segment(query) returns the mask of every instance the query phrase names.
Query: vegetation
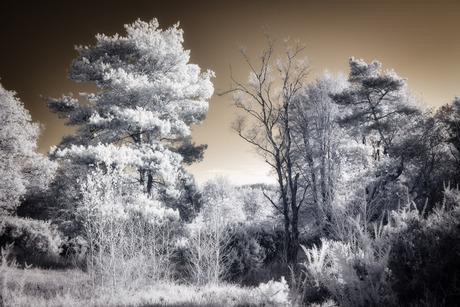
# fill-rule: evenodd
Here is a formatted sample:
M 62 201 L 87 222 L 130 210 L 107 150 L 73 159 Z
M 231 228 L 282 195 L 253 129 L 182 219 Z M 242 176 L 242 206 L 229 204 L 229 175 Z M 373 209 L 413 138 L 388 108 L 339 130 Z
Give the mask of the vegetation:
M 232 128 L 272 166 L 277 185 L 234 186 L 222 176 L 199 186 L 183 166 L 200 160 L 207 145 L 195 145 L 190 138 L 190 125 L 202 122 L 213 90 L 210 71 L 201 74 L 199 66 L 189 63 L 189 53 L 182 48 L 183 34 L 177 25 L 162 31 L 155 19 L 148 23 L 139 20 L 126 26 L 127 36 L 97 36 L 96 46 L 78 47 L 79 57 L 73 62 L 68 76 L 76 82 L 90 82 L 97 88 L 96 92 L 47 100 L 48 106 L 77 130 L 44 157 L 34 152 L 39 130 L 14 94 L 0 87 L 0 102 L 6 111 L 0 116 L 0 238 L 1 254 L 0 277 L 0 305 L 69 306 L 194 306 L 382 306 L 455 306 L 460 300 L 460 194 L 459 97 L 436 112 L 422 105 L 408 89 L 405 80 L 392 71 L 382 71 L 380 62 L 366 63 L 351 57 L 349 78 L 327 72 L 313 81 L 307 79 L 309 69 L 302 44 L 287 41 L 281 58 L 276 59 L 276 42 L 267 33 L 267 48 L 261 54 L 260 62 L 251 60 L 243 47 L 242 56 L 250 71 L 247 83 L 231 78 L 234 86 L 228 92 L 243 116 L 237 118 Z

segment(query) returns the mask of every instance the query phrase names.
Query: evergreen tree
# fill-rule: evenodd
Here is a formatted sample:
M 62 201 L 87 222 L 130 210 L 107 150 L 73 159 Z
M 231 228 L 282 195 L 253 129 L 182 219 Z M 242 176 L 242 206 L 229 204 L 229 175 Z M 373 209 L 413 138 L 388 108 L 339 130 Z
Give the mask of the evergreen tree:
M 96 36 L 97 42 L 95 46 L 80 46 L 76 48 L 80 55 L 73 61 L 69 73 L 69 78 L 77 82 L 90 82 L 98 89 L 93 93 L 81 93 L 79 99 L 67 95 L 57 99 L 51 98 L 47 100 L 48 107 L 62 118 L 67 118 L 67 125 L 78 127 L 75 135 L 65 137 L 57 147 L 52 150 L 52 156 L 75 164 L 125 167 L 125 171 L 133 173 L 143 190 L 154 199 L 156 195 L 176 195 L 175 187 L 184 172 L 181 162 L 190 163 L 201 158 L 205 145 L 195 146 L 190 140 L 190 125 L 201 123 L 209 106 L 206 100 L 213 94 L 213 86 L 210 80 L 214 73 L 210 71 L 202 73 L 197 65 L 189 63 L 189 51 L 183 49 L 183 31 L 176 25 L 166 30 L 158 29 L 158 20 L 154 19 L 148 23 L 139 20 L 126 26 L 127 36 L 114 35 L 110 36 L 100 34 Z
M 334 101 L 342 106 L 340 124 L 348 130 L 351 136 L 368 148 L 374 161 L 370 164 L 362 167 L 368 169 L 368 179 L 365 188 L 367 206 L 377 207 L 376 212 L 380 213 L 386 207 L 394 207 L 409 194 L 415 199 L 424 204 L 426 200 L 435 201 L 436 196 L 429 190 L 429 186 L 438 186 L 439 177 L 436 173 L 445 157 L 439 138 L 439 133 L 429 109 L 423 107 L 407 88 L 406 80 L 398 76 L 393 70 L 381 71 L 381 63 L 377 61 L 368 64 L 363 61 L 350 58 L 349 86 L 340 93 L 333 95 Z

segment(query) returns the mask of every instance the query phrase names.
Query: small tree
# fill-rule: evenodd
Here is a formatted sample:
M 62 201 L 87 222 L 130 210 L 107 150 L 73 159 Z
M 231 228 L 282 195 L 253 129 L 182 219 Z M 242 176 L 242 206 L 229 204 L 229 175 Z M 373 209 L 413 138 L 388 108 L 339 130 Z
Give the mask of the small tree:
M 228 276 L 230 268 L 229 258 L 230 252 L 229 246 L 232 238 L 231 229 L 244 219 L 244 214 L 241 201 L 236 196 L 236 190 L 226 178 L 216 178 L 215 182 L 207 182 L 203 189 L 203 195 L 204 203 L 200 213 L 189 226 L 188 249 L 188 260 L 190 264 L 189 269 L 192 279 L 198 284 L 217 284 Z
M 250 69 L 249 81 L 243 84 L 230 75 L 235 87 L 228 91 L 233 93 L 233 100 L 236 107 L 243 111 L 245 115 L 238 118 L 233 125 L 233 129 L 246 141 L 254 146 L 256 150 L 272 168 L 276 175 L 278 189 L 280 200 L 268 198 L 274 207 L 282 214 L 284 222 L 285 257 L 287 265 L 295 265 L 297 261 L 297 255 L 299 247 L 299 211 L 305 199 L 306 188 L 299 183 L 300 170 L 296 169 L 293 153 L 292 123 L 291 112 L 293 99 L 303 86 L 309 70 L 308 61 L 299 57 L 305 47 L 297 42 L 293 47 L 286 43 L 284 57 L 273 62 L 275 42 L 266 34 L 268 46 L 260 56 L 261 66 L 256 68 L 243 47 L 241 52 Z M 273 72 L 273 65 L 277 73 L 276 78 Z M 245 116 L 250 117 L 249 122 Z
M 300 180 L 304 186 L 308 187 L 307 200 L 314 207 L 309 209 L 318 213 L 319 224 L 330 223 L 332 205 L 334 201 L 338 182 L 342 179 L 340 173 L 344 163 L 340 152 L 350 151 L 344 139 L 345 133 L 336 122 L 339 115 L 338 108 L 330 96 L 343 90 L 347 85 L 346 80 L 341 76 L 336 77 L 327 72 L 322 75 L 297 94 L 293 102 L 291 110 L 293 142 L 294 146 L 293 155 L 295 159 L 296 166 L 301 172 Z
M 82 203 L 78 210 L 78 218 L 82 219 L 84 234 L 88 243 L 87 266 L 92 278 L 93 285 L 112 291 L 116 291 L 121 289 L 130 290 L 138 288 L 152 281 L 169 280 L 172 276 L 172 271 L 170 259 L 173 243 L 173 224 L 178 221 L 178 212 L 165 207 L 160 202 L 149 199 L 145 194 L 139 192 L 139 187 L 131 182 L 122 170 L 116 168 L 106 170 L 96 167 L 87 177 L 82 184 Z
M 53 177 L 57 165 L 51 162 L 44 156 L 36 152 L 37 142 L 40 130 L 39 125 L 31 122 L 31 117 L 28 111 L 24 107 L 21 101 L 15 97 L 15 93 L 4 89 L 0 84 L 0 197 L 0 214 L 16 214 L 16 210 L 25 194 L 28 190 L 45 188 Z

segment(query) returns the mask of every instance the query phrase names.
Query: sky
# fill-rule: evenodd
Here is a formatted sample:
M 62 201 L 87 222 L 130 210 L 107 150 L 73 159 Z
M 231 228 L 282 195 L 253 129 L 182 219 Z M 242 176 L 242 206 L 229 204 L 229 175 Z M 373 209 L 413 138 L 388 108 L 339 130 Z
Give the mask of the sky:
M 156 17 L 163 30 L 178 22 L 184 31 L 184 48 L 191 50 L 191 63 L 198 64 L 204 72 L 209 69 L 216 73 L 213 83 L 216 90 L 227 90 L 230 86 L 229 64 L 238 80 L 246 81 L 249 71 L 237 48 L 243 44 L 254 59 L 265 46 L 261 28 L 268 26 L 272 34 L 279 38 L 280 43 L 286 36 L 306 44 L 305 54 L 310 60 L 311 69 L 310 82 L 325 71 L 348 74 L 348 61 L 349 57 L 361 58 L 368 62 L 375 60 L 382 62 L 384 69 L 394 69 L 399 76 L 407 78 L 408 87 L 428 105 L 438 107 L 451 101 L 460 91 L 460 0 L 369 0 L 363 1 L 321 0 L 199 1 L 140 1 L 136 0 L 124 1 L 10 1 L 2 4 L 0 11 L 0 83 L 8 90 L 14 90 L 32 116 L 32 120 L 43 124 L 43 131 L 38 143 L 38 150 L 44 154 L 65 135 L 74 131 L 47 109 L 43 97 L 59 97 L 63 94 L 83 92 L 88 88 L 83 84 L 77 84 L 66 78 L 71 61 L 79 55 L 74 49 L 74 45 L 94 45 L 96 33 L 125 35 L 123 25 L 139 19 L 147 22 Z M 274 181 L 268 167 L 252 149 L 229 128 L 237 112 L 229 96 L 213 96 L 209 101 L 210 107 L 203 124 L 192 127 L 195 142 L 209 144 L 203 161 L 188 168 L 200 184 L 217 176 L 227 176 L 235 185 Z

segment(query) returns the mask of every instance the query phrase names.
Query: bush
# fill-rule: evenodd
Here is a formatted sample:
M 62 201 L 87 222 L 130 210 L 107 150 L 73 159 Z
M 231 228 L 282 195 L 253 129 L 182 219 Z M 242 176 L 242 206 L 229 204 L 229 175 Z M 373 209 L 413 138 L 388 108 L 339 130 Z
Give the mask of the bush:
M 174 235 L 178 228 L 178 212 L 164 207 L 160 201 L 149 198 L 136 185 L 132 185 L 123 175 L 123 171 L 117 168 L 106 170 L 97 167 L 94 171 L 88 174 L 86 181 L 82 183 L 82 202 L 77 212 L 81 219 L 88 248 L 87 255 L 87 267 L 90 274 L 93 287 L 113 294 L 121 289 L 129 291 L 135 290 L 152 281 L 169 280 L 173 273 L 171 265 L 172 248 L 174 243 Z
M 310 289 L 305 290 L 306 301 L 321 301 L 330 297 L 342 306 L 377 306 L 394 303 L 394 298 L 391 287 L 391 272 L 388 268 L 388 259 L 391 246 L 390 226 L 384 226 L 382 222 L 371 223 L 362 219 L 360 214 L 355 217 L 351 215 L 347 217 L 347 236 L 340 241 L 336 241 L 328 239 L 322 239 L 320 247 L 315 245 L 309 249 L 303 247 L 308 260 L 303 263 L 306 270 L 307 279 L 305 283 Z
M 277 248 L 277 242 L 279 239 L 277 233 L 267 227 L 257 227 L 247 226 L 245 227 L 237 227 L 233 230 L 229 247 L 231 251 L 228 258 L 230 268 L 228 280 L 235 281 L 247 286 L 255 286 L 262 282 L 267 282 L 274 277 L 273 272 L 270 274 L 263 274 L 264 269 L 269 266 L 270 262 L 277 261 L 277 251 L 282 249 Z
M 348 243 L 334 241 L 324 240 L 320 248 L 314 247 L 310 250 L 304 249 L 307 255 L 308 261 L 304 264 L 307 271 L 308 278 L 310 278 L 309 283 L 313 290 L 307 291 L 307 295 L 306 299 L 315 301 L 322 296 L 322 300 L 328 298 L 323 296 L 327 293 L 329 297 L 333 299 L 342 306 L 379 306 L 385 304 L 390 304 L 394 301 L 392 295 L 389 280 L 391 275 L 387 269 L 387 263 L 388 255 L 386 251 L 377 251 L 374 246 L 370 245 L 363 247 L 354 246 Z
M 419 211 L 414 202 L 408 201 L 406 205 L 396 210 L 390 211 L 380 223 L 361 221 L 359 216 L 348 215 L 345 221 L 346 231 L 339 241 L 323 239 L 322 244 L 308 249 L 304 248 L 307 258 L 304 266 L 306 270 L 305 291 L 307 300 L 318 302 L 330 298 L 343 306 L 373 306 L 377 305 L 426 306 L 456 306 L 460 300 L 459 288 L 460 274 L 460 206 L 460 192 L 447 186 L 445 190 L 443 203 L 429 212 Z
M 291 306 L 289 298 L 289 286 L 286 281 L 284 277 L 281 277 L 281 280 L 279 282 L 271 280 L 269 282 L 260 284 L 255 290 L 256 294 L 257 300 L 261 306 Z
M 460 302 L 460 294 L 458 290 L 460 286 L 460 208 L 459 204 L 460 192 L 446 187 L 445 192 L 444 202 L 425 217 L 421 213 L 406 215 L 404 227 L 395 237 L 390 256 L 389 266 L 394 275 L 394 284 L 393 288 L 401 305 L 420 304 L 429 304 L 436 301 L 436 305 L 455 306 Z
M 39 220 L 33 220 L 11 216 L 1 216 L 0 221 L 0 246 L 4 246 L 8 244 L 14 243 L 15 257 L 18 262 L 23 265 L 26 261 L 29 264 L 45 267 L 59 266 L 62 265 L 61 260 L 59 257 L 62 239 L 59 233 L 54 226 L 47 222 Z

